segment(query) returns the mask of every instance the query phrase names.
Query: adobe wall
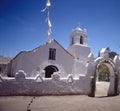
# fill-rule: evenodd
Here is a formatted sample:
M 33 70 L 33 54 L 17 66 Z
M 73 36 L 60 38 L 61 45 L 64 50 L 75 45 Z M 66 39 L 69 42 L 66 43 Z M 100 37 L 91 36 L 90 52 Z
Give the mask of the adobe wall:
M 52 77 L 53 78 L 42 78 L 42 77 L 38 75 L 34 78 L 26 78 L 23 73 L 19 74 L 14 78 L 1 78 L 0 81 L 0 94 L 1 96 L 16 95 L 48 95 L 57 95 L 74 94 L 80 94 L 89 95 L 91 90 L 90 87 L 90 83 L 86 82 L 86 78 L 85 76 L 81 76 L 78 78 L 72 78 L 74 77 L 70 74 L 67 78 L 59 78 L 61 77 L 57 74 L 53 74 Z
M 23 70 L 28 74 L 25 76 L 30 77 L 34 77 L 38 74 L 35 73 L 37 68 L 40 68 L 40 71 L 44 70 L 47 66 L 52 65 L 57 67 L 61 73 L 61 77 L 67 77 L 68 74 L 73 72 L 74 57 L 68 53 L 59 45 L 56 42 L 52 41 L 51 43 L 47 43 L 47 44 L 40 47 L 31 51 L 25 52 L 23 52 L 19 54 L 18 55 L 16 58 L 15 57 L 11 64 L 11 74 L 15 75 L 15 73 L 19 70 Z M 49 60 L 49 48 L 55 48 L 56 50 L 56 59 L 54 60 Z

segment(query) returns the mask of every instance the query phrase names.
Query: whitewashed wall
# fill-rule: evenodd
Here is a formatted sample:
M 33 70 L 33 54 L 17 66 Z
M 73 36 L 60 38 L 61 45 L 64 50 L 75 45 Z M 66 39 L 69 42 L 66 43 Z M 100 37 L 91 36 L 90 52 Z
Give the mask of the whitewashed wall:
M 61 77 L 66 77 L 68 74 L 73 72 L 74 57 L 71 55 L 61 46 L 54 40 L 50 43 L 47 43 L 44 45 L 40 47 L 35 50 L 29 51 L 28 52 L 24 52 L 20 54 L 14 59 L 13 58 L 12 65 L 12 69 L 11 73 L 15 73 L 14 74 L 19 70 L 24 70 L 27 74 L 28 77 L 31 76 L 33 77 L 37 75 L 35 73 L 37 68 L 37 66 L 38 68 L 39 66 L 41 71 L 45 69 L 48 65 L 53 65 L 57 67 L 61 73 Z M 56 60 L 51 60 L 47 59 L 49 58 L 49 48 L 55 48 L 56 50 Z
M 87 78 L 83 77 L 82 76 L 76 79 L 75 77 L 74 79 L 72 75 L 68 75 L 68 77 L 66 78 L 59 78 L 61 77 L 57 74 L 53 74 L 52 77 L 53 78 L 42 78 L 41 76 L 37 76 L 33 78 L 26 78 L 24 74 L 20 72 L 19 73 L 15 75 L 17 76 L 14 78 L 8 78 L 0 79 L 0 95 L 4 96 L 13 95 L 37 95 L 56 95 L 73 94 L 80 94 L 89 95 L 91 90 L 90 85 L 91 84 L 87 84 L 86 79 Z

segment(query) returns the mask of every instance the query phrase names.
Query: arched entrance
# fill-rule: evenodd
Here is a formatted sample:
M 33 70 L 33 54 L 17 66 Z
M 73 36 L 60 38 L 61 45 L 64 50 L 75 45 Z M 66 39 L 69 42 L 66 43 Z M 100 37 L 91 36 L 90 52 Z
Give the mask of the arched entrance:
M 109 96 L 118 95 L 118 76 L 115 70 L 115 66 L 113 61 L 110 59 L 109 58 L 106 60 L 102 58 L 103 59 L 98 59 L 94 62 L 96 62 L 96 68 L 93 79 L 92 78 L 91 90 L 92 88 L 91 93 L 92 91 L 91 96 L 99 96 L 97 97 Z
M 96 71 L 96 81 L 95 85 L 96 83 L 95 97 L 103 97 L 108 96 L 110 88 L 110 75 L 114 73 L 113 68 L 109 65 L 111 64 L 106 63 L 102 63 L 98 65 Z
M 45 70 L 45 78 L 51 78 L 51 75 L 55 72 L 59 71 L 57 67 L 52 65 L 47 66 L 44 70 Z

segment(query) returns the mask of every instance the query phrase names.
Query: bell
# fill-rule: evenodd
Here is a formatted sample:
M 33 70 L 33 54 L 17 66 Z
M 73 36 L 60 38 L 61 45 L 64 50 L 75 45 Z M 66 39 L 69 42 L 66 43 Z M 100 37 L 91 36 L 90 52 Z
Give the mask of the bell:
M 47 0 L 46 6 L 48 7 L 51 6 L 50 0 Z

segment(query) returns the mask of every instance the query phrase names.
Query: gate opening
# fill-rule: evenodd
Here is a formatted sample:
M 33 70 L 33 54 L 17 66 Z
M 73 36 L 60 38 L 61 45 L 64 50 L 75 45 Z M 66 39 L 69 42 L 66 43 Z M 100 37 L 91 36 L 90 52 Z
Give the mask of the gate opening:
M 109 69 L 105 63 L 101 63 L 103 64 L 100 64 L 96 70 L 96 84 L 95 97 L 104 97 L 108 96 L 110 85 L 110 70 Z

